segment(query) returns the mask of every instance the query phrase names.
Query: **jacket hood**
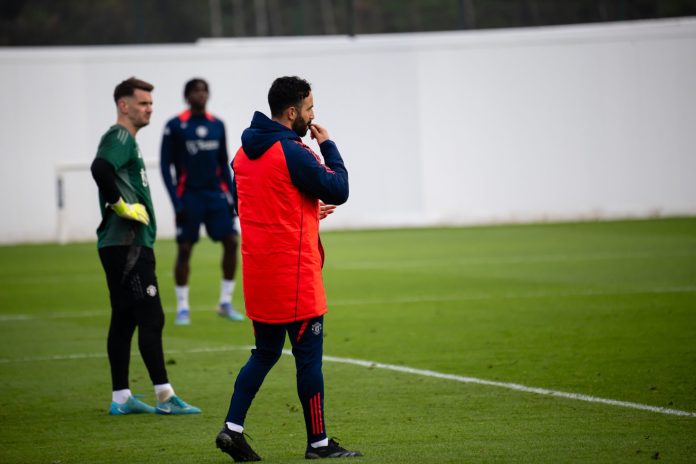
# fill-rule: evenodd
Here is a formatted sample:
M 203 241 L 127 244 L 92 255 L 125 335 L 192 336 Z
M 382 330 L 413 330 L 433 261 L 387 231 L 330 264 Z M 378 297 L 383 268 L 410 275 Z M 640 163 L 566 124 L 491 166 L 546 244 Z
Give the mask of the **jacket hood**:
M 250 127 L 244 130 L 241 137 L 242 147 L 247 156 L 251 159 L 258 159 L 275 143 L 280 140 L 285 139 L 300 140 L 300 138 L 295 132 L 279 123 L 269 118 L 261 112 L 256 111 L 253 116 Z

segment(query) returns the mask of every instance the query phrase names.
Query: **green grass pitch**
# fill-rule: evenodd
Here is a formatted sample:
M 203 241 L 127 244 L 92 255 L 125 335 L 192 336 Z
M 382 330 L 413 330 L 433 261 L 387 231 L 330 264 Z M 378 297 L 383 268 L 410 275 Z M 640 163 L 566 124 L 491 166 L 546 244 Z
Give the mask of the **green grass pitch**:
M 325 322 L 325 355 L 338 358 L 361 360 L 503 383 L 491 386 L 386 369 L 376 365 L 362 366 L 325 360 L 327 430 L 347 447 L 361 450 L 366 455 L 355 463 L 549 463 L 696 462 L 696 218 L 662 220 L 456 228 L 329 232 L 321 235 L 328 255 L 324 273 L 330 309 Z M 170 378 L 179 396 L 203 409 L 202 415 L 186 417 L 140 416 L 109 417 L 110 381 L 105 349 L 109 310 L 106 286 L 94 244 L 0 246 L 0 463 L 223 463 L 232 461 L 214 447 L 214 438 L 224 419 L 235 375 L 246 360 L 253 338 L 249 321 L 230 323 L 212 313 L 219 293 L 219 246 L 205 239 L 194 249 L 191 284 L 192 326 L 173 326 L 174 303 L 172 269 L 176 245 L 162 240 L 156 246 L 160 289 L 167 316 L 164 342 Z M 304 463 L 304 426 L 295 390 L 293 358 L 284 355 L 265 381 L 245 423 L 253 446 L 266 462 Z M 691 415 L 677 415 L 508 389 L 508 383 L 687 412 Z M 132 390 L 153 404 L 152 388 L 135 345 L 131 365 Z M 241 286 L 238 282 L 234 304 L 243 307 Z

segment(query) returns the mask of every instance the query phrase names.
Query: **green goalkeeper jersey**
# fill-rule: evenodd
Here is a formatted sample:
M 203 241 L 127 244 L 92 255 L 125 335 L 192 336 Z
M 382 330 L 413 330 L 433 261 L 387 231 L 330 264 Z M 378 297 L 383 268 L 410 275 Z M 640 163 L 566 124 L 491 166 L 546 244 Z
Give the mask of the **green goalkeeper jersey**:
M 125 246 L 136 245 L 153 248 L 156 235 L 156 223 L 145 165 L 139 148 L 135 139 L 123 126 L 116 124 L 109 129 L 102 137 L 95 157 L 104 159 L 114 167 L 116 174 L 116 183 L 122 198 L 128 203 L 140 203 L 144 205 L 150 218 L 149 225 L 119 217 L 107 204 L 100 191 L 99 196 L 102 220 L 97 230 L 97 248 L 112 246 Z

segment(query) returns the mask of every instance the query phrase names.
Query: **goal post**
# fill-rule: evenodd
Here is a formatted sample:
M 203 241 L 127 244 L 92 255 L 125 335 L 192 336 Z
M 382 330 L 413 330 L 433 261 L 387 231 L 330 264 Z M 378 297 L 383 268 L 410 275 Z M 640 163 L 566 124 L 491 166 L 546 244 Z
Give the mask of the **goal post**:
M 57 202 L 56 239 L 58 243 L 63 244 L 76 240 L 88 240 L 94 238 L 94 232 L 100 221 L 100 215 L 97 203 L 98 190 L 90 172 L 91 160 L 90 162 L 72 161 L 58 162 L 55 166 L 56 198 Z M 151 186 L 153 197 L 160 197 L 164 194 L 159 173 L 159 162 L 155 160 L 144 160 Z M 158 212 L 158 218 L 163 215 L 159 213 L 164 210 L 160 208 Z M 168 196 L 165 203 L 169 206 Z

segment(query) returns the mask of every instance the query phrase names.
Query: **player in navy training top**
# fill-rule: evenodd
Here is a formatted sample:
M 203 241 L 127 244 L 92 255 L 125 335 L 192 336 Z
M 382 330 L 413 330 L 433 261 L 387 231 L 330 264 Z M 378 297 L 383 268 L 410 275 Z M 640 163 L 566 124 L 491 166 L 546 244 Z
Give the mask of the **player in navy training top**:
M 232 296 L 237 260 L 237 231 L 234 224 L 235 216 L 231 194 L 232 180 L 227 151 L 225 129 L 223 122 L 205 110 L 210 93 L 208 84 L 204 79 L 196 78 L 186 82 L 183 94 L 190 108 L 168 121 L 164 131 L 161 148 L 161 169 L 164 182 L 174 207 L 176 218 L 176 235 L 178 250 L 174 273 L 176 282 L 177 312 L 175 323 L 179 325 L 190 324 L 189 288 L 190 258 L 194 244 L 198 241 L 201 223 L 205 224 L 207 233 L 213 240 L 223 242 L 222 277 L 218 314 L 231 320 L 241 320 L 243 316 L 232 307 Z

